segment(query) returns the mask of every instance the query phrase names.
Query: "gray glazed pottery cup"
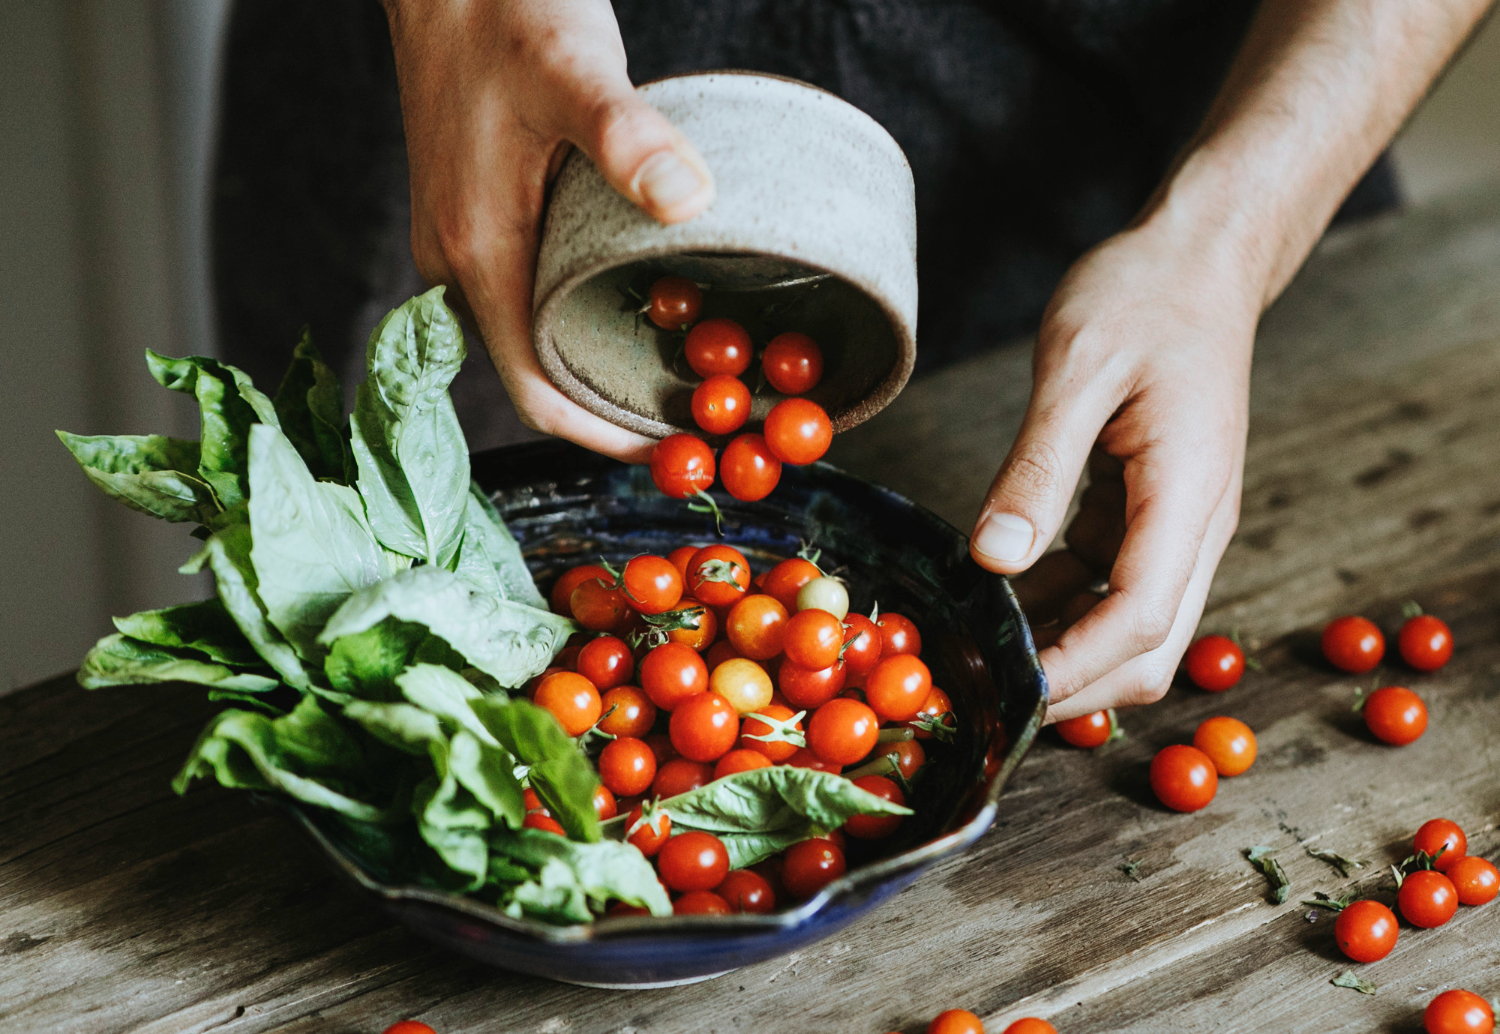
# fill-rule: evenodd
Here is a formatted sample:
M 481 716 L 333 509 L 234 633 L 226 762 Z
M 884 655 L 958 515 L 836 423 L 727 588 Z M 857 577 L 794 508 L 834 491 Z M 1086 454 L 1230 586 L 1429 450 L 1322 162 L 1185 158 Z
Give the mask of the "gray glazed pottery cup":
M 910 169 L 896 141 L 869 116 L 830 93 L 792 79 L 732 71 L 677 76 L 642 85 L 638 92 L 672 121 L 701 152 L 717 181 L 717 197 L 705 214 L 683 223 L 664 227 L 614 191 L 582 152 L 573 151 L 556 179 L 545 218 L 535 284 L 533 340 L 547 376 L 574 402 L 618 425 L 654 438 L 694 429 L 689 400 L 699 379 L 681 358 L 683 333 L 663 331 L 639 314 L 640 296 L 658 276 L 677 274 L 706 285 L 702 317 L 727 316 L 746 326 L 758 350 L 779 331 L 797 330 L 817 340 L 826 359 L 822 381 L 807 395 L 827 409 L 836 432 L 856 426 L 897 396 L 911 373 L 915 355 L 917 291 L 914 191 Z M 762 383 L 754 396 L 751 419 L 758 422 L 782 397 Z M 757 389 L 757 365 L 744 378 Z

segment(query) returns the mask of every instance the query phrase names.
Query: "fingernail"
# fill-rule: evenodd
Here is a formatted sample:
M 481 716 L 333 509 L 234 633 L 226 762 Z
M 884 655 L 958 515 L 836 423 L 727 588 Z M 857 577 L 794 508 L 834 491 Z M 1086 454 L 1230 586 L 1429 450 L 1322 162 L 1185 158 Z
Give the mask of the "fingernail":
M 973 547 L 987 556 L 1003 562 L 1019 562 L 1029 553 L 1035 536 L 1034 530 L 1028 521 L 1017 515 L 1005 513 L 995 513 L 988 516 L 980 525 L 973 537 Z
M 641 167 L 637 175 L 637 188 L 641 196 L 650 204 L 659 208 L 668 208 L 688 198 L 704 186 L 705 180 L 701 172 L 672 151 L 662 151 L 648 159 Z

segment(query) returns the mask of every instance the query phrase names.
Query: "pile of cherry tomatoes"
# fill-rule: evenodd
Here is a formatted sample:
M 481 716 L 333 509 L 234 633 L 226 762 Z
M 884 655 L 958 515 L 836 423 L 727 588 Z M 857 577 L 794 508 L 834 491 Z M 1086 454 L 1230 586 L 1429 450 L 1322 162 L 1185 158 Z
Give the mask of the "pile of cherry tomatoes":
M 650 473 L 658 489 L 674 499 L 702 495 L 719 477 L 725 490 L 739 501 L 764 499 L 778 484 L 783 464 L 807 465 L 823 457 L 832 441 L 832 424 L 824 408 L 801 396 L 816 387 L 823 374 L 823 355 L 816 341 L 804 334 L 786 331 L 770 339 L 759 360 L 766 383 L 786 397 L 769 411 L 761 433 L 741 433 L 728 442 L 716 465 L 714 451 L 707 442 L 693 434 L 677 433 L 658 441 L 650 457 Z M 750 336 L 740 324 L 728 318 L 700 319 L 703 294 L 696 283 L 681 276 L 667 276 L 652 283 L 644 312 L 653 323 L 667 330 L 685 330 L 684 357 L 694 373 L 703 379 L 692 395 L 691 410 L 696 425 L 709 435 L 726 436 L 740 432 L 750 417 L 752 392 L 740 377 L 748 371 L 756 354 Z
M 658 803 L 736 772 L 787 764 L 845 775 L 864 790 L 901 805 L 927 758 L 922 742 L 955 729 L 949 697 L 932 683 L 915 623 L 898 613 L 850 614 L 847 588 L 805 555 L 783 560 L 755 578 L 745 556 L 730 545 L 683 546 L 667 556 L 637 555 L 616 571 L 607 564 L 575 566 L 557 579 L 550 604 L 586 628 L 527 689 L 533 701 L 553 714 L 569 734 L 607 740 L 596 761 L 601 781 L 595 805 L 602 820 L 626 813 L 627 839 L 653 861 L 679 915 L 771 911 L 780 901 L 808 899 L 845 872 L 845 836 L 874 841 L 892 835 L 903 820 L 898 816 L 857 815 L 830 835 L 793 844 L 783 855 L 744 871 L 730 872 L 728 852 L 718 838 L 702 831 L 672 832 L 671 809 Z M 533 796 L 525 825 L 560 834 L 563 828 Z M 637 914 L 638 908 L 618 903 L 610 914 Z

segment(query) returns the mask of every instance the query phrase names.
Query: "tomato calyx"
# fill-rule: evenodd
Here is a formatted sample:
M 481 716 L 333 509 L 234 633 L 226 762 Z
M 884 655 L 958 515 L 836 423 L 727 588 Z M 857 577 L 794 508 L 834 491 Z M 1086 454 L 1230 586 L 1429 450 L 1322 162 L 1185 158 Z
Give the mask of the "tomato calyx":
M 799 549 L 796 556 L 807 561 L 819 570 L 820 574 L 824 573 L 819 565 L 821 557 L 821 548 L 816 548 L 809 542 L 804 540 L 799 540 Z
M 1377 994 L 1377 986 L 1371 982 L 1364 979 L 1355 974 L 1352 969 L 1347 969 L 1330 980 L 1331 985 L 1352 989 L 1362 994 L 1373 995 Z
M 691 512 L 712 514 L 717 534 L 723 537 L 723 515 L 716 501 L 705 491 L 701 488 L 696 488 L 693 497 L 695 501 L 687 503 L 687 507 Z
M 912 781 L 902 773 L 898 759 L 894 753 L 888 753 L 855 769 L 843 773 L 844 777 L 853 780 L 867 776 L 876 775 L 886 777 L 897 783 L 903 793 L 909 800 L 913 792 Z M 920 774 L 920 768 L 916 774 Z
M 1418 850 L 1398 864 L 1391 867 L 1395 880 L 1398 891 L 1406 876 L 1414 872 L 1426 870 L 1437 871 L 1437 862 L 1449 849 L 1450 845 L 1444 844 L 1437 852 L 1430 854 L 1423 850 Z
M 661 819 L 671 819 L 668 811 L 663 805 L 659 796 L 640 804 L 640 815 L 635 822 L 630 824 L 625 831 L 625 836 L 627 840 L 642 829 L 649 826 L 655 835 L 660 836 L 665 832 L 661 827 Z
M 1242 651 L 1244 667 L 1248 670 L 1261 671 L 1264 666 L 1260 661 L 1250 655 L 1251 650 L 1258 647 L 1259 643 L 1242 638 L 1241 632 L 1237 629 L 1232 629 L 1227 637 Z
M 697 584 L 708 582 L 728 584 L 738 586 L 738 581 L 735 576 L 735 572 L 740 570 L 740 565 L 734 561 L 718 559 L 710 559 L 701 564 L 695 573 Z
M 1316 909 L 1321 909 L 1335 913 L 1340 912 L 1356 899 L 1356 891 L 1350 889 L 1337 896 L 1333 896 L 1321 891 L 1314 892 L 1313 900 L 1302 900 L 1301 904 Z
M 672 631 L 699 631 L 707 608 L 701 604 L 695 604 L 687 607 L 678 608 L 657 614 L 641 614 L 642 619 L 651 627 L 628 637 L 628 641 L 633 649 L 639 648 L 643 642 L 654 648 L 667 642 Z
M 1275 856 L 1276 849 L 1268 846 L 1258 845 L 1245 849 L 1245 856 L 1252 865 L 1266 876 L 1271 885 L 1274 899 L 1277 904 L 1284 904 L 1289 895 L 1290 882 L 1283 868 Z
M 1309 857 L 1322 861 L 1336 869 L 1342 877 L 1348 878 L 1353 870 L 1357 870 L 1369 864 L 1367 860 L 1351 859 L 1329 850 L 1306 846 L 1305 851 Z
M 908 723 L 911 728 L 929 733 L 941 742 L 952 743 L 958 729 L 956 717 L 951 710 L 937 715 L 920 714 Z M 1108 741 L 1124 737 L 1124 732 L 1115 723 L 1112 715 L 1112 729 Z
M 599 718 L 594 725 L 584 731 L 577 737 L 576 742 L 580 750 L 587 755 L 594 746 L 594 736 L 606 742 L 616 740 L 616 735 L 603 730 L 600 725 L 618 710 L 619 704 L 611 705 Z
M 1378 680 L 1374 683 L 1372 683 L 1371 688 L 1367 690 L 1360 686 L 1356 685 L 1355 690 L 1355 700 L 1351 708 L 1352 713 L 1362 713 L 1370 696 L 1379 685 Z
M 761 734 L 744 733 L 742 737 L 768 743 L 783 742 L 799 747 L 806 747 L 805 733 L 795 727 L 807 714 L 806 709 L 797 712 L 787 719 L 780 719 L 757 711 L 745 717 L 768 727 L 768 732 Z
M 1425 612 L 1421 605 L 1414 600 L 1407 600 L 1402 603 L 1401 608 L 1401 617 L 1405 620 L 1410 620 L 1414 618 L 1422 616 Z

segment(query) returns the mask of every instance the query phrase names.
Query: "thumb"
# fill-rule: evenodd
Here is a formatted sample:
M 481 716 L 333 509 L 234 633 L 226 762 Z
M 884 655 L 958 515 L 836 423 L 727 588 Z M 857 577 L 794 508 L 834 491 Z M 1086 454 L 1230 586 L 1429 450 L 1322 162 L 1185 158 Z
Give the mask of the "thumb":
M 1078 401 L 1046 405 L 1034 396 L 1018 436 L 991 487 L 970 540 L 970 552 L 975 561 L 988 570 L 1008 574 L 1024 571 L 1042 555 L 1060 527 L 1090 451 L 1108 414 L 1093 419 L 1093 414 Z
M 585 152 L 612 187 L 656 219 L 668 224 L 692 219 L 707 208 L 715 196 L 714 180 L 697 149 L 659 112 L 640 97 L 621 71 L 620 75 L 578 84 L 579 94 L 571 108 L 577 114 L 567 129 L 568 138 Z

